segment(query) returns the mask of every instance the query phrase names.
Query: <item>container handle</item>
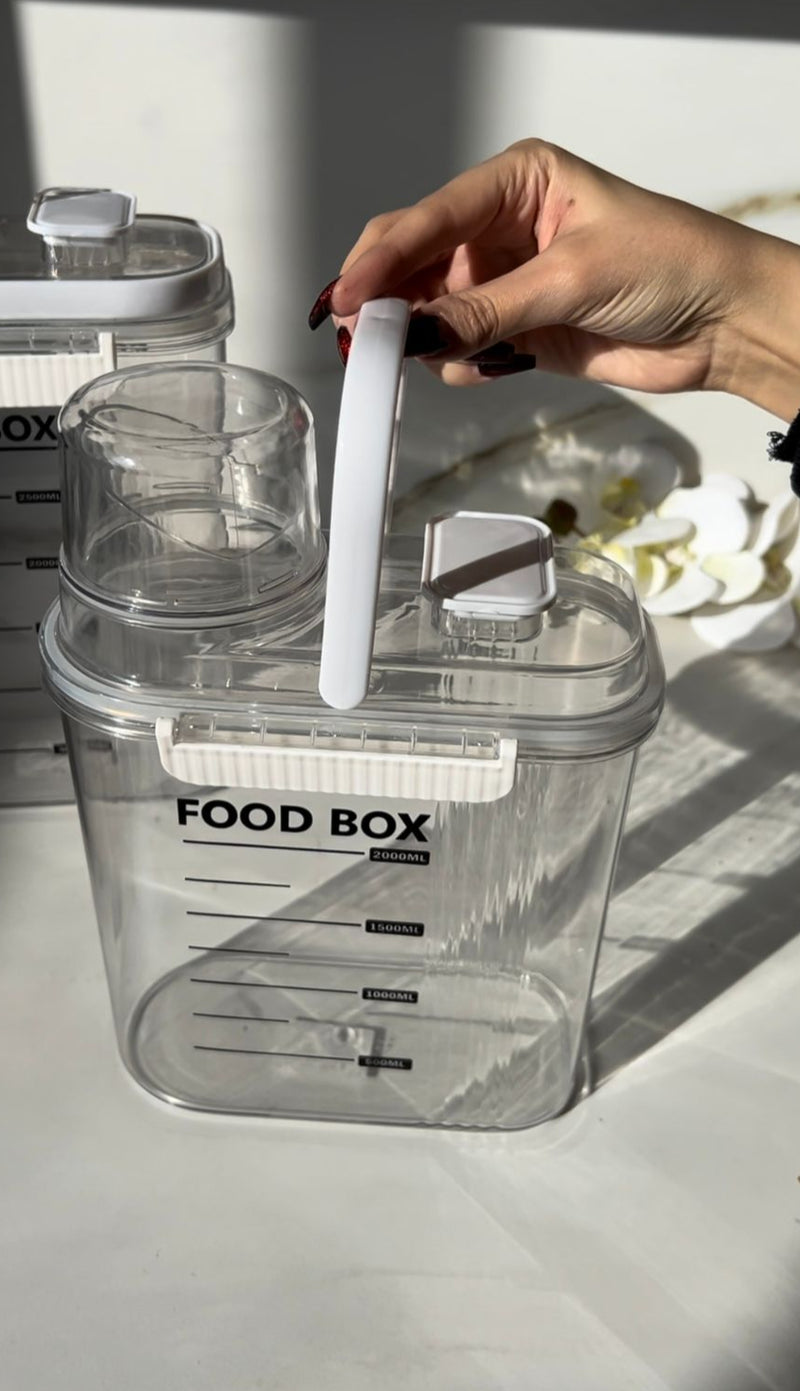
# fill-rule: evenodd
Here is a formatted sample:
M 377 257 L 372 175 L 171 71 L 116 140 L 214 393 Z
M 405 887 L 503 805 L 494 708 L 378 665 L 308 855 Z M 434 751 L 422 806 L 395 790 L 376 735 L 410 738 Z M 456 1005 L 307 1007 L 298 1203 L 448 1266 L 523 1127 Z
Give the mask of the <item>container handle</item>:
M 367 694 L 374 642 L 375 622 L 386 519 L 388 513 L 393 464 L 399 430 L 399 402 L 403 370 L 403 358 L 409 314 L 408 302 L 398 299 L 371 300 L 362 307 L 353 336 L 342 392 L 335 457 L 324 626 L 318 691 L 325 703 L 336 709 L 351 709 L 360 704 Z

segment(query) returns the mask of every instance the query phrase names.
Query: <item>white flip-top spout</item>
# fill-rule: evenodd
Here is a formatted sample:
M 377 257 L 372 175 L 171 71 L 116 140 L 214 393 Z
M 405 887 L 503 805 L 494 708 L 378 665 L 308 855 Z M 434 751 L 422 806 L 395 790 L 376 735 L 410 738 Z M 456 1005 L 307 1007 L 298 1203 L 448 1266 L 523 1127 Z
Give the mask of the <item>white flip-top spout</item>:
M 342 393 L 335 458 L 324 627 L 319 684 L 320 697 L 334 709 L 352 709 L 361 703 L 368 692 L 385 527 L 399 423 L 398 405 L 403 373 L 403 356 L 409 316 L 409 304 L 397 298 L 369 302 L 361 309 L 353 337 Z

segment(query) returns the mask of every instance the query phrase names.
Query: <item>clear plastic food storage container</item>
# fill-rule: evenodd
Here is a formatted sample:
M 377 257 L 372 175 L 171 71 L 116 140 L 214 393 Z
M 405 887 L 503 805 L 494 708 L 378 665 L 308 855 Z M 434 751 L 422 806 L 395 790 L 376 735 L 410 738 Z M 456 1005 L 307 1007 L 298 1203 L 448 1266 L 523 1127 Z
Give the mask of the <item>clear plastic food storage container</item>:
M 56 594 L 60 522 L 57 418 L 60 405 L 77 386 L 118 365 L 160 360 L 223 359 L 225 340 L 233 326 L 233 300 L 219 236 L 212 228 L 176 217 L 136 215 L 135 198 L 108 189 L 48 189 L 36 197 L 26 221 L 0 220 L 0 610 L 0 804 L 70 800 L 72 791 L 59 714 L 42 692 L 36 633 L 46 608 Z
M 281 381 L 230 366 L 166 366 L 117 372 L 79 391 L 64 409 L 65 483 L 61 596 L 49 612 L 40 637 L 47 684 L 63 710 L 120 1049 L 132 1076 L 164 1101 L 215 1111 L 429 1125 L 510 1128 L 530 1125 L 562 1110 L 573 1093 L 592 980 L 638 746 L 655 727 L 664 691 L 657 645 L 625 572 L 584 550 L 554 550 L 548 529 L 528 518 L 462 514 L 431 520 L 425 540 L 382 539 L 392 429 L 360 431 L 365 363 L 381 346 L 381 305 L 359 321 L 344 393 L 335 485 L 322 701 L 319 691 L 327 551 L 318 524 L 312 420 L 302 399 Z M 363 488 L 360 538 L 341 524 L 353 479 L 365 461 L 385 482 Z M 377 602 L 370 586 L 376 557 L 381 577 Z

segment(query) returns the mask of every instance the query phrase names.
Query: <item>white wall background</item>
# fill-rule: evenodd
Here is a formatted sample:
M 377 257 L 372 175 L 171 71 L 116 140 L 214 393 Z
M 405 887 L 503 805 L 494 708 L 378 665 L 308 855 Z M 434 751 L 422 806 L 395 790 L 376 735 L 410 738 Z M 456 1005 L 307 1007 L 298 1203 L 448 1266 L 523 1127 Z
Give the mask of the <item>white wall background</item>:
M 763 3 L 643 5 L 626 0 L 598 7 L 581 0 L 516 4 L 508 0 L 409 0 L 392 7 L 369 0 L 255 0 L 245 9 L 15 0 L 16 38 L 28 157 L 27 178 L 36 187 L 58 182 L 107 183 L 136 191 L 142 209 L 200 217 L 221 229 L 235 281 L 238 323 L 229 356 L 303 381 L 308 370 L 337 366 L 330 332 L 310 336 L 304 324 L 309 305 L 371 213 L 415 199 L 464 166 L 527 134 L 539 134 L 643 184 L 716 208 L 755 193 L 800 187 L 797 90 L 800 73 L 800 6 Z M 765 417 L 742 403 L 685 398 L 648 406 L 692 435 L 732 441 L 743 454 L 763 461 Z M 633 32 L 646 26 L 681 28 L 681 7 L 686 28 L 749 32 L 747 37 Z M 573 28 L 526 22 L 544 14 Z M 613 31 L 578 26 L 601 22 L 610 15 Z M 757 38 L 762 33 L 790 33 L 790 39 Z
M 412 42 L 393 51 L 376 36 L 371 53 L 365 6 L 328 0 L 327 20 L 337 15 L 327 111 L 320 110 L 315 27 L 326 37 L 326 15 L 310 6 L 293 16 L 201 9 L 21 0 L 16 5 L 35 181 L 115 184 L 138 192 L 141 208 L 200 217 L 220 227 L 235 276 L 240 310 L 234 355 L 256 364 L 311 362 L 312 348 L 301 323 L 320 274 L 332 274 L 368 212 L 422 193 L 439 179 L 527 134 L 542 134 L 634 180 L 714 207 L 751 192 L 800 185 L 797 96 L 799 43 L 457 22 L 458 4 L 401 5 Z M 327 210 L 310 204 L 309 161 L 321 127 L 331 189 Z M 447 140 L 419 114 L 418 87 L 440 82 L 449 111 Z M 395 110 L 357 109 L 366 64 L 386 69 L 383 89 Z M 315 266 L 312 239 L 323 242 L 328 223 L 327 265 Z M 439 70 L 426 61 L 426 36 L 433 34 Z M 398 172 L 376 171 L 386 145 Z M 400 85 L 392 68 L 402 67 L 410 52 L 413 61 Z M 337 126 L 343 143 L 329 147 Z
M 791 89 L 800 68 L 800 43 L 742 39 L 470 25 L 466 36 L 461 93 L 462 159 L 473 161 L 531 132 L 551 140 L 635 182 L 715 209 L 752 190 L 800 186 L 800 118 Z M 650 15 L 668 6 L 651 3 Z
M 209 222 L 221 231 L 238 292 L 240 328 L 237 346 L 239 359 L 264 364 L 275 358 L 282 335 L 298 313 L 295 285 L 305 263 L 303 183 L 297 176 L 306 140 L 303 71 L 303 22 L 274 16 L 120 5 L 23 2 L 17 6 L 36 187 L 61 184 L 120 187 L 137 194 L 141 211 L 173 213 Z

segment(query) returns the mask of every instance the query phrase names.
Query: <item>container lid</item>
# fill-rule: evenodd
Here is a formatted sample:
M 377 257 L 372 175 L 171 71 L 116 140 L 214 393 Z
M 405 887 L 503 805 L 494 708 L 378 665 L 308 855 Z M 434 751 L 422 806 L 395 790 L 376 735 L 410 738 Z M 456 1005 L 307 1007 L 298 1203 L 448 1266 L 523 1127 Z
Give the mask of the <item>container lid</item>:
M 334 473 L 326 600 L 319 683 L 321 698 L 334 709 L 349 710 L 361 704 L 369 690 L 386 519 L 390 508 L 393 466 L 399 432 L 403 361 L 410 306 L 401 299 L 382 299 L 362 305 L 349 353 L 339 417 Z M 530 517 L 461 511 L 428 522 L 422 576 L 422 591 L 453 617 L 481 617 L 492 622 L 519 619 L 535 620 L 555 602 L 556 588 L 552 534 L 544 524 Z M 528 627 L 528 637 L 539 629 L 538 621 Z
M 51 188 L 38 193 L 26 219 L 0 219 L 0 324 L 48 324 L 121 325 L 189 318 L 223 302 L 227 305 L 227 320 L 220 328 L 220 337 L 232 327 L 232 298 L 220 238 L 213 228 L 185 218 L 137 214 L 135 196 L 107 189 Z
M 324 705 L 318 690 L 322 619 L 319 589 L 287 624 L 277 616 L 266 625 L 262 614 L 226 626 L 195 620 L 190 625 L 165 627 L 141 614 L 84 605 L 62 574 L 62 595 L 42 625 L 41 640 L 47 684 L 62 708 L 104 729 L 153 738 L 156 718 L 193 713 L 258 739 L 264 723 L 316 741 L 380 734 L 392 740 L 402 730 L 488 731 L 519 740 L 520 746 L 548 759 L 606 757 L 640 743 L 653 729 L 663 703 L 664 675 L 655 634 L 639 605 L 629 576 L 612 562 L 579 548 L 554 548 L 558 595 L 533 632 L 525 622 L 457 618 L 453 633 L 443 627 L 433 602 L 420 591 L 421 540 L 393 535 L 386 542 L 375 628 L 375 642 L 368 695 L 357 710 L 334 711 Z

